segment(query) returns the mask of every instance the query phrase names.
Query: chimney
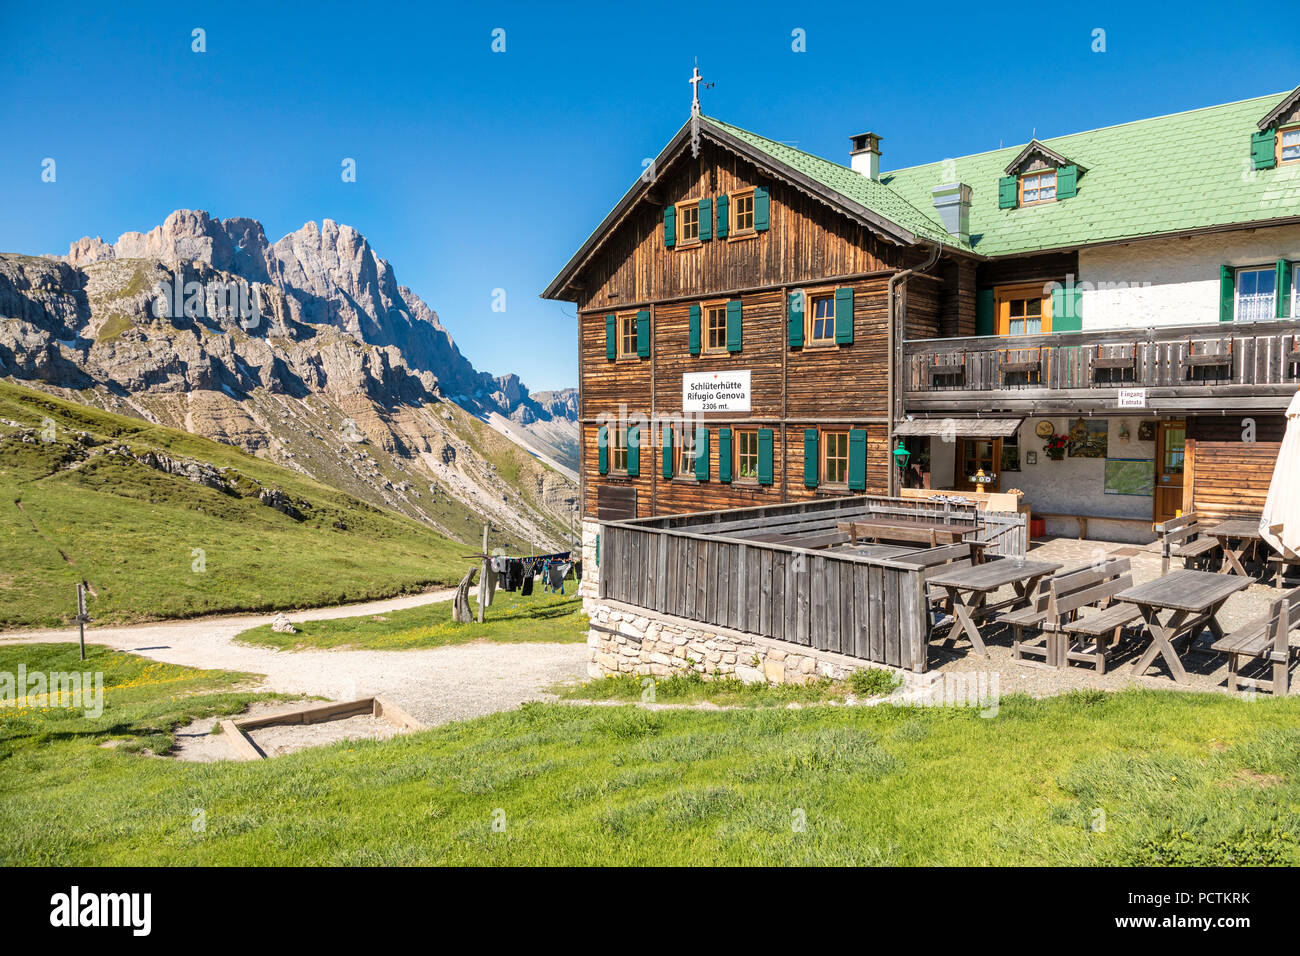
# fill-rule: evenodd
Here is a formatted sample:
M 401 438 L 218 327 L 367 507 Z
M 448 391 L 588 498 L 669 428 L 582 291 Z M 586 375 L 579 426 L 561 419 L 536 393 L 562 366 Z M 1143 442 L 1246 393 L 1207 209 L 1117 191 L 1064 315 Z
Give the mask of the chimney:
M 871 132 L 850 136 L 852 145 L 850 166 L 853 170 L 862 174 L 873 180 L 879 180 L 881 154 L 879 145 L 881 137 Z
M 969 222 L 972 190 L 970 186 L 960 183 L 952 183 L 935 187 L 932 191 L 933 202 L 943 224 L 949 233 L 960 241 L 968 241 L 970 234 Z

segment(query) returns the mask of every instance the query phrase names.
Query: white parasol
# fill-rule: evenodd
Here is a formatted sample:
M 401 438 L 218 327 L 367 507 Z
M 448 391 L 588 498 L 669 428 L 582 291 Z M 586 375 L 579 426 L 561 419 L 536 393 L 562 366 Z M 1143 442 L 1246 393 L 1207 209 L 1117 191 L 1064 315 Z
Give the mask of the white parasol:
M 1260 535 L 1273 549 L 1287 559 L 1300 559 L 1300 392 L 1296 392 L 1286 412 L 1287 424 L 1284 438 L 1276 462 L 1260 522 Z

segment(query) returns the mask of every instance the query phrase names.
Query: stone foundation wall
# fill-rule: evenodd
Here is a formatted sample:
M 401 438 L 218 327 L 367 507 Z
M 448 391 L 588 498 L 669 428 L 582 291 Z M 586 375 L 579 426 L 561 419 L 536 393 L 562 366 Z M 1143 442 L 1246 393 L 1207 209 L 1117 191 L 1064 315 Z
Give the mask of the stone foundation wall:
M 598 596 L 599 568 L 596 558 L 596 543 L 600 527 L 597 522 L 583 520 L 582 526 L 581 559 L 583 563 L 583 576 L 578 592 L 584 599 L 584 610 L 588 601 Z
M 873 667 L 895 671 L 910 683 L 916 675 L 832 652 L 826 652 L 727 629 L 713 627 L 611 601 L 587 601 L 586 605 L 591 625 L 588 632 L 589 676 L 598 677 L 621 674 L 664 676 L 693 670 L 706 676 L 735 677 L 747 683 L 805 683 L 824 677 L 842 681 L 854 670 Z

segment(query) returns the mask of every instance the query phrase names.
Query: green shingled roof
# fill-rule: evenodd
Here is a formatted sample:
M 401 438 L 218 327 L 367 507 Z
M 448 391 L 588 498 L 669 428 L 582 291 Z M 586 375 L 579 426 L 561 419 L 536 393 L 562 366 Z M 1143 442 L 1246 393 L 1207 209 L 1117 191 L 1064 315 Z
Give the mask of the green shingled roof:
M 934 215 L 923 212 L 892 188 L 870 179 L 844 166 L 758 135 L 710 117 L 700 117 L 706 122 L 817 182 L 923 238 L 953 244 L 952 239 Z M 928 194 L 924 201 L 930 202 Z
M 1258 121 L 1290 92 L 1042 140 L 1043 144 L 1088 170 L 1079 177 L 1077 196 L 1052 203 L 1008 210 L 998 209 L 997 187 L 1006 167 L 1028 144 L 1022 143 L 998 150 L 885 173 L 877 183 L 841 165 L 711 119 L 711 123 L 796 170 L 924 238 L 953 243 L 934 210 L 931 189 L 956 180 L 972 186 L 971 241 L 965 247 L 987 256 L 1009 255 L 1225 225 L 1248 224 L 1300 215 L 1300 164 L 1255 171 L 1249 163 L 1249 139 Z

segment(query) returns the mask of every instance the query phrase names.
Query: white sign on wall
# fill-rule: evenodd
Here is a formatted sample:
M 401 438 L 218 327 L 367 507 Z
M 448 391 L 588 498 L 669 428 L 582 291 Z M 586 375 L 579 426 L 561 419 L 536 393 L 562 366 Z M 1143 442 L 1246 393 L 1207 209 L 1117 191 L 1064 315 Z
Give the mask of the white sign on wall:
M 683 373 L 683 414 L 725 412 L 749 412 L 751 408 L 750 384 L 751 370 L 732 370 L 704 373 Z
M 1147 407 L 1147 393 L 1145 388 L 1120 388 L 1118 392 L 1117 406 L 1121 408 L 1135 408 L 1142 409 Z

